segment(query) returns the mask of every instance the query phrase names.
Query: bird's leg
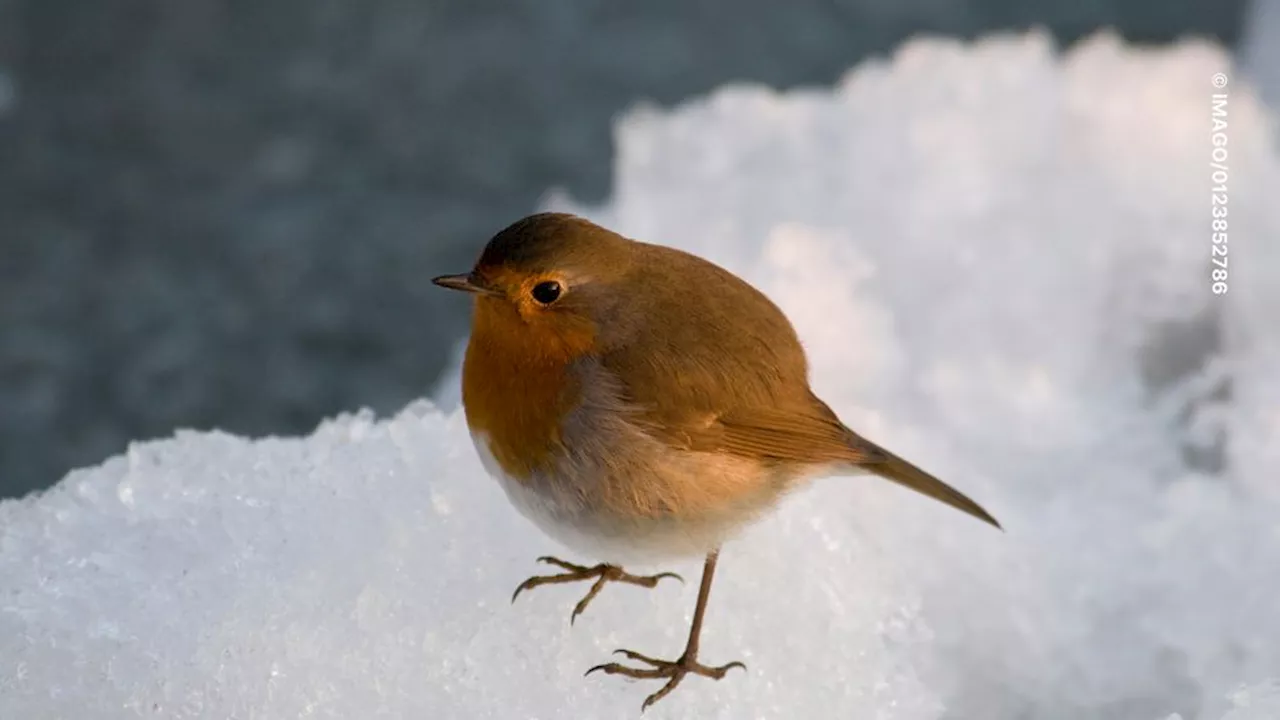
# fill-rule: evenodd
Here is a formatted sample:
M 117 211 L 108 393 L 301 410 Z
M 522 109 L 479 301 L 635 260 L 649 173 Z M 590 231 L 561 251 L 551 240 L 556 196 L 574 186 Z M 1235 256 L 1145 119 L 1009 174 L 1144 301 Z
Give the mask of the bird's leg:
M 684 653 L 675 661 L 658 660 L 629 650 L 618 650 L 614 652 L 629 659 L 651 666 L 646 668 L 635 668 L 615 663 L 609 663 L 596 666 L 587 671 L 587 675 L 598 670 L 610 675 L 619 675 L 640 679 L 667 679 L 666 684 L 656 692 L 648 696 L 642 706 L 642 711 L 666 696 L 679 685 L 685 676 L 691 673 L 719 680 L 723 678 L 729 669 L 736 667 L 746 670 L 745 664 L 736 661 L 716 667 L 702 665 L 697 660 L 701 630 L 718 555 L 718 550 L 710 553 L 706 559 L 693 619 Z
M 652 589 L 662 579 L 669 577 L 684 581 L 678 574 L 666 572 L 647 576 L 637 576 L 626 572 L 620 567 L 604 563 L 589 567 L 570 563 L 552 557 L 542 556 L 537 561 L 557 566 L 567 572 L 551 575 L 530 577 L 518 586 L 512 596 L 513 603 L 521 592 L 544 585 L 568 583 L 594 579 L 595 581 L 587 593 L 575 606 L 571 616 L 571 625 L 601 590 L 606 582 L 620 582 Z

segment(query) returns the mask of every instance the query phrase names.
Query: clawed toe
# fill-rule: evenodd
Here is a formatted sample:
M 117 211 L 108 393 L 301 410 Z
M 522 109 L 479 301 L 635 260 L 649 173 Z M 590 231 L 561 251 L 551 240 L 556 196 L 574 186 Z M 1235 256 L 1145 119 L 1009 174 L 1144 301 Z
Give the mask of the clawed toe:
M 540 556 L 535 561 L 539 563 L 548 564 L 556 566 L 571 573 L 584 574 L 589 574 L 594 568 L 567 562 L 551 556 Z
M 584 673 L 584 677 L 598 671 L 610 675 L 621 675 L 637 679 L 655 679 L 669 676 L 669 672 L 661 668 L 648 669 L 638 668 L 633 668 L 617 663 L 604 663 L 591 668 Z
M 570 617 L 571 625 L 598 594 L 606 582 L 619 582 L 653 589 L 661 579 L 674 578 L 683 582 L 683 578 L 679 574 L 667 572 L 646 576 L 633 575 L 624 571 L 621 567 L 607 564 L 600 564 L 588 567 L 571 563 L 549 556 L 538 557 L 537 562 L 553 565 L 560 568 L 566 572 L 552 575 L 530 577 L 520 584 L 514 591 L 511 599 L 513 603 L 522 592 L 544 585 L 594 580 L 592 585 L 584 597 L 575 606 Z
M 698 663 L 695 658 L 683 657 L 675 661 L 660 660 L 627 649 L 618 649 L 613 652 L 635 661 L 644 663 L 652 666 L 665 676 L 675 673 L 691 673 L 719 680 L 723 678 L 730 669 L 737 668 L 747 671 L 745 664 L 739 661 L 734 661 L 721 666 L 708 666 Z M 606 663 L 592 667 L 586 674 L 599 670 L 611 674 L 619 674 L 626 675 L 632 672 L 648 673 L 650 670 L 629 668 L 618 663 Z
M 658 667 L 674 664 L 669 661 L 658 660 L 636 652 L 624 649 L 616 649 L 613 654 L 618 654 L 635 661 L 642 662 Z
M 703 665 L 697 662 L 700 635 L 718 555 L 718 550 L 708 553 L 705 561 L 697 600 L 685 650 L 677 661 L 660 660 L 630 650 L 620 649 L 614 652 L 630 660 L 650 667 L 633 667 L 616 662 L 600 664 L 587 670 L 585 676 L 597 672 L 639 679 L 667 679 L 666 683 L 657 691 L 647 697 L 642 705 L 642 712 L 672 692 L 688 674 L 693 674 L 720 680 L 733 668 L 747 669 L 743 663 L 735 661 L 718 667 Z M 566 572 L 554 575 L 532 577 L 524 581 L 516 590 L 512 597 L 513 602 L 522 591 L 546 584 L 555 584 L 585 580 L 594 580 L 590 589 L 574 608 L 570 618 L 572 623 L 596 596 L 607 581 L 621 582 L 652 588 L 662 579 L 669 577 L 684 581 L 678 574 L 668 572 L 649 576 L 637 576 L 627 573 L 617 566 L 604 564 L 588 567 L 565 562 L 548 556 L 538 558 L 539 562 L 557 566 Z
M 614 652 L 634 661 L 651 665 L 651 668 L 637 668 L 617 663 L 605 663 L 590 668 L 583 676 L 599 671 L 609 675 L 619 675 L 635 679 L 656 679 L 667 678 L 668 682 L 656 692 L 647 697 L 642 706 L 642 711 L 663 698 L 678 686 L 685 676 L 692 674 L 704 676 L 716 680 L 723 679 L 729 670 L 736 667 L 746 671 L 746 667 L 742 662 L 736 661 L 720 666 L 708 666 L 698 663 L 695 657 L 686 655 L 675 661 L 659 660 L 630 650 L 620 649 Z

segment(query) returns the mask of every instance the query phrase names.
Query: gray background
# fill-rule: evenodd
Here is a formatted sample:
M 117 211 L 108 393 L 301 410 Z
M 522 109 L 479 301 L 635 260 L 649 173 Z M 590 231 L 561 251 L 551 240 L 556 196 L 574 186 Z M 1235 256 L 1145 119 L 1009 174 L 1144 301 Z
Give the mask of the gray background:
M 467 267 L 491 232 L 533 209 L 543 192 L 559 185 L 584 200 L 599 200 L 610 192 L 612 118 L 641 99 L 670 104 L 738 79 L 780 87 L 829 83 L 858 61 L 924 31 L 968 38 L 996 29 L 1050 28 L 1063 43 L 1108 26 L 1133 40 L 1159 42 L 1194 33 L 1235 45 L 1244 11 L 1242 0 L 1017 0 L 693 1 L 519 0 L 0 0 L 0 497 L 50 485 L 71 468 L 120 452 L 130 439 L 163 436 L 182 426 L 256 434 L 306 432 L 324 416 L 365 406 L 387 413 L 428 391 L 466 325 L 464 301 L 429 286 L 428 277 Z

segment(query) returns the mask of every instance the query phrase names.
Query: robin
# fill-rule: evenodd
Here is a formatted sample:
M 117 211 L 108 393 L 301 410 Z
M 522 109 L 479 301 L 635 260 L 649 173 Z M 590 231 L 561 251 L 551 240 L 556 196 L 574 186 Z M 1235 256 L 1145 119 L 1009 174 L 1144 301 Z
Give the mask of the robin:
M 490 240 L 470 273 L 434 278 L 435 285 L 474 294 L 472 330 L 463 365 L 462 396 L 471 437 L 486 469 L 499 481 L 513 505 L 546 534 L 568 548 L 602 562 L 588 567 L 549 557 L 538 558 L 564 572 L 528 578 L 514 593 L 547 584 L 593 581 L 569 619 L 576 619 L 608 581 L 650 587 L 675 574 L 633 575 L 622 568 L 692 556 L 706 558 L 685 651 L 675 661 L 661 660 L 624 649 L 617 652 L 639 666 L 608 662 L 586 671 L 667 681 L 644 701 L 642 710 L 665 697 L 690 673 L 719 680 L 740 661 L 713 667 L 699 662 L 699 639 L 720 547 L 738 532 L 777 505 L 785 493 L 820 475 L 872 473 L 942 502 L 999 528 L 997 521 L 974 501 L 926 472 L 850 430 L 808 386 L 806 357 L 791 323 L 765 295 L 718 265 L 676 249 L 632 240 L 571 214 L 541 213 L 516 221 Z

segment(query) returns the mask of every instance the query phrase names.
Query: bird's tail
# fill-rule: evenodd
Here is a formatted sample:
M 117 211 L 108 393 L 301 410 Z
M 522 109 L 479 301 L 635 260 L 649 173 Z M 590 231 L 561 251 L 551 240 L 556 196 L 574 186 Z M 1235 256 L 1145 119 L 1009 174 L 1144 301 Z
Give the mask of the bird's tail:
M 866 461 L 858 464 L 860 468 L 913 490 L 950 506 L 989 524 L 997 528 L 1002 529 L 998 521 L 972 499 L 933 476 L 894 454 L 860 438 L 861 443 L 874 446 L 875 450 Z

